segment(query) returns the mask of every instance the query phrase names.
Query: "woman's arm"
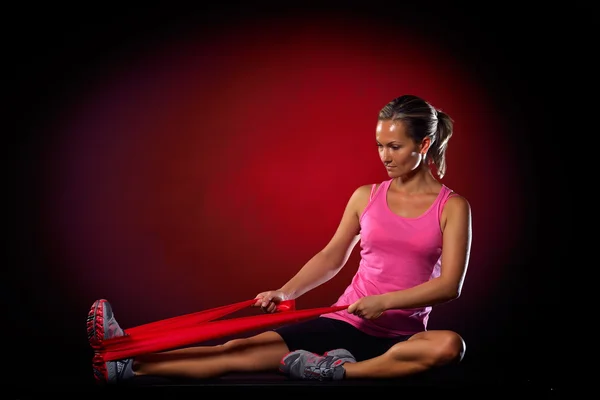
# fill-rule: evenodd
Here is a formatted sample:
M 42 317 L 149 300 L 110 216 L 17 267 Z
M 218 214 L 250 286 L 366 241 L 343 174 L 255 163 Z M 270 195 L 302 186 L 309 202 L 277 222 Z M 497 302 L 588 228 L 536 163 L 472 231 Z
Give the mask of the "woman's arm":
M 327 245 L 310 259 L 292 278 L 279 289 L 260 293 L 256 297 L 257 301 L 253 306 L 261 306 L 265 312 L 275 312 L 276 306 L 280 301 L 295 299 L 334 277 L 346 263 L 360 237 L 360 216 L 368 203 L 370 192 L 370 185 L 365 185 L 356 189 L 351 196 L 347 204 L 337 229 Z

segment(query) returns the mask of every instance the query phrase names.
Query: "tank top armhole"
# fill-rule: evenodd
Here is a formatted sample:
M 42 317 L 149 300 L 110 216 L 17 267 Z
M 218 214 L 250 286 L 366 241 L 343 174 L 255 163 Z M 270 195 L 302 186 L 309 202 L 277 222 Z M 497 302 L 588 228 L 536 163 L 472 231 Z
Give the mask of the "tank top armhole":
M 361 224 L 364 216 L 369 209 L 373 203 L 373 200 L 380 190 L 384 183 L 380 183 L 378 188 L 376 183 L 372 185 L 371 190 L 370 197 L 368 203 L 359 218 L 359 224 Z
M 373 196 L 375 192 L 375 190 L 377 186 L 376 182 L 375 184 L 373 184 L 371 189 L 370 196 L 369 200 L 371 201 L 373 198 Z
M 442 200 L 440 203 L 438 211 L 438 220 L 441 220 L 441 215 L 446 203 L 450 198 L 458 195 L 457 193 L 450 189 L 448 189 L 448 193 L 446 195 Z

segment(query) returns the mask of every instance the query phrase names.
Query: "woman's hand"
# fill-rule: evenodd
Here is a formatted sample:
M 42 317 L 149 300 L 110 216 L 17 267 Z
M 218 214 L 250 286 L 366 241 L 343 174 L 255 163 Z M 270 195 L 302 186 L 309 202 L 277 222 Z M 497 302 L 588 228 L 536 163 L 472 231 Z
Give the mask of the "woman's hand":
M 366 296 L 358 300 L 349 306 L 346 310 L 350 313 L 358 316 L 365 319 L 375 319 L 381 316 L 385 310 L 385 306 L 381 295 L 373 295 L 371 296 Z
M 260 293 L 255 297 L 256 301 L 253 306 L 257 307 L 261 307 L 262 310 L 267 313 L 273 313 L 277 310 L 277 306 L 281 301 L 288 300 L 287 295 L 283 292 L 279 290 L 273 290 Z

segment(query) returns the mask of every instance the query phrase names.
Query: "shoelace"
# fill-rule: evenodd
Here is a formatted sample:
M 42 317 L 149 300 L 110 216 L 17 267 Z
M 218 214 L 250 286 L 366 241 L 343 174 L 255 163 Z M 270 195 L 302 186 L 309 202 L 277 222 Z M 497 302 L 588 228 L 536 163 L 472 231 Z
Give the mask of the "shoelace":
M 322 357 L 316 356 L 308 362 L 312 362 L 316 361 L 316 365 L 313 365 L 305 367 L 305 373 L 307 373 L 307 378 L 312 379 L 321 380 L 325 378 L 332 378 L 333 374 L 334 367 L 331 366 L 334 362 L 334 356 L 328 356 Z

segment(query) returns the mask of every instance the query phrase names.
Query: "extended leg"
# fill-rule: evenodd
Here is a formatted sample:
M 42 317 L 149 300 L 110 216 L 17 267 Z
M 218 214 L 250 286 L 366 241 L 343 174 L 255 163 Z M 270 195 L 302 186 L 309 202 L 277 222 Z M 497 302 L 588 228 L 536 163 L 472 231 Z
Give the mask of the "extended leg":
M 287 346 L 279 334 L 271 330 L 249 338 L 231 340 L 225 344 L 213 346 L 198 346 L 162 352 L 143 354 L 132 358 L 128 358 L 111 361 L 106 361 L 96 350 L 92 362 L 96 382 L 100 384 L 115 384 L 129 379 L 136 375 L 147 375 L 194 378 L 205 378 L 214 377 L 229 372 L 240 371 L 238 372 L 270 370 L 276 371 L 281 359 L 288 351 Z M 95 349 L 101 349 L 103 342 L 125 335 L 114 316 L 110 303 L 103 298 L 94 302 L 88 314 L 87 329 L 89 344 Z
M 147 375 L 191 378 L 198 379 L 215 377 L 230 372 L 246 372 L 272 370 L 276 371 L 281 360 L 289 351 L 280 335 L 272 331 L 268 331 L 249 338 L 235 339 L 221 345 L 211 346 L 200 346 L 138 356 L 134 360 L 133 370 L 136 375 Z

